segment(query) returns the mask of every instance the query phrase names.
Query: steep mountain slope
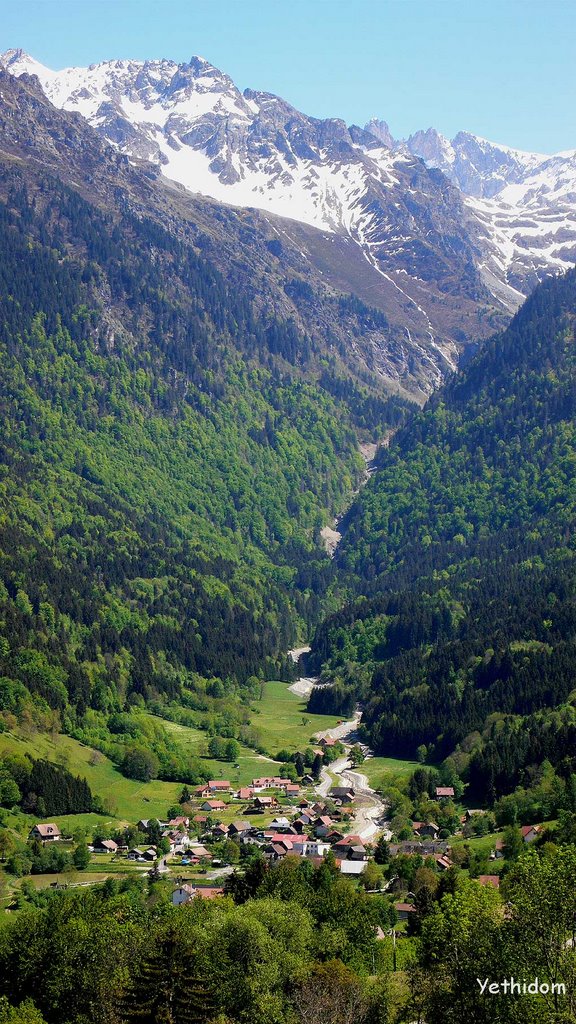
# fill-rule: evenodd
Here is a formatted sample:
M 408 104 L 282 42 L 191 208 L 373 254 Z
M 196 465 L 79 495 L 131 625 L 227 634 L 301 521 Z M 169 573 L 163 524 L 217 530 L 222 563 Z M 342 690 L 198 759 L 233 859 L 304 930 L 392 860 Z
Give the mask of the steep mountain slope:
M 16 79 L 0 71 L 0 150 L 11 163 L 15 156 L 29 168 L 42 167 L 106 211 L 114 207 L 154 221 L 212 261 L 232 286 L 241 289 L 263 316 L 277 315 L 292 322 L 312 352 L 318 372 L 330 371 L 329 376 L 351 375 L 376 396 L 384 391 L 411 395 L 419 401 L 441 375 L 439 363 L 417 341 L 408 338 L 405 327 L 393 326 L 402 312 L 391 284 L 391 317 L 383 313 L 382 279 L 362 258 L 357 247 L 341 238 L 327 249 L 324 236 L 313 228 L 248 211 L 235 210 L 195 196 L 159 175 L 149 163 L 131 162 L 103 144 L 82 119 L 52 107 L 32 79 Z M 301 247 L 317 254 L 314 266 Z M 293 239 L 285 228 L 290 222 L 296 230 Z
M 326 621 L 315 638 L 311 671 L 325 665 L 326 675 L 340 684 L 313 696 L 313 708 L 339 701 L 343 708 L 359 695 L 368 701 L 365 716 L 375 748 L 387 753 L 413 754 L 420 743 L 428 746 L 436 757 L 446 756 L 466 735 L 482 729 L 490 713 L 534 714 L 572 699 L 576 658 L 576 587 L 574 525 L 576 510 L 576 271 L 542 284 L 521 308 L 506 332 L 485 346 L 469 367 L 430 402 L 382 455 L 380 469 L 356 501 L 336 560 L 339 568 L 365 597 Z M 548 756 L 557 762 L 568 752 L 571 732 L 553 746 L 558 726 L 549 724 Z M 508 772 L 506 785 L 518 780 L 518 772 Z M 523 744 L 524 766 L 529 763 L 529 745 Z
M 357 441 L 403 418 L 403 403 L 383 398 L 362 384 L 363 365 L 341 342 L 333 324 L 363 340 L 386 335 L 386 318 L 349 296 L 306 288 L 296 272 L 281 276 L 258 224 L 211 203 L 195 202 L 109 148 L 81 118 L 53 108 L 34 83 L 0 74 L 0 438 L 0 710 L 42 727 L 62 723 L 70 730 L 89 729 L 93 743 L 106 736 L 109 715 L 146 700 L 198 700 L 210 685 L 217 695 L 252 692 L 258 674 L 284 671 L 284 651 L 295 641 L 297 628 L 317 619 L 330 563 L 320 542 L 320 530 L 347 501 L 362 472 Z M 306 306 L 314 310 L 303 329 Z
M 461 131 L 451 142 L 432 129 L 416 133 L 405 142 L 395 142 L 385 121 L 371 120 L 364 130 L 335 119 L 318 121 L 296 110 L 278 96 L 247 90 L 242 94 L 229 77 L 198 56 L 180 66 L 168 60 L 142 62 L 123 60 L 54 72 L 19 50 L 8 50 L 0 61 L 12 74 L 36 73 L 47 95 L 57 106 L 80 112 L 111 143 L 128 155 L 152 161 L 165 175 L 192 190 L 241 207 L 254 207 L 286 217 L 289 234 L 297 223 L 314 226 L 324 233 L 323 255 L 333 241 L 345 238 L 380 278 L 378 289 L 395 323 L 404 323 L 414 340 L 453 362 L 468 337 L 484 338 L 489 331 L 490 305 L 513 312 L 535 284 L 549 273 L 567 269 L 576 259 L 576 169 L 574 152 L 551 157 L 514 150 Z M 438 167 L 456 188 L 452 189 L 433 172 Z M 314 265 L 317 249 L 302 246 Z M 340 274 L 348 260 L 337 260 Z
M 107 141 L 128 155 L 152 161 L 164 175 L 189 189 L 241 207 L 254 207 L 285 218 L 278 230 L 295 241 L 306 260 L 330 281 L 384 310 L 392 325 L 401 326 L 408 346 L 419 346 L 432 361 L 430 371 L 436 386 L 443 371 L 454 366 L 467 339 L 484 337 L 505 321 L 497 318 L 518 303 L 516 295 L 501 285 L 496 299 L 482 282 L 475 228 L 476 216 L 466 212 L 457 189 L 406 151 L 395 153 L 385 148 L 375 136 L 337 120 L 320 121 L 302 114 L 278 97 L 248 90 L 241 94 L 230 78 L 199 57 L 179 66 L 169 61 L 116 61 L 54 73 L 20 51 L 8 51 L 0 60 L 12 74 L 36 73 L 49 99 L 58 106 L 81 113 Z M 311 236 L 310 226 L 320 229 Z

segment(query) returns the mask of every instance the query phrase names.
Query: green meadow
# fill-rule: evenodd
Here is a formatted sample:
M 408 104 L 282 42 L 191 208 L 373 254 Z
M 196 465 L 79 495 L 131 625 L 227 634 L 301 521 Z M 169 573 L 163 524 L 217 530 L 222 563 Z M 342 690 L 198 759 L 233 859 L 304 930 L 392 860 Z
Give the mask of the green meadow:
M 106 756 L 66 735 L 38 733 L 24 735 L 21 731 L 0 733 L 0 753 L 20 752 L 64 766 L 73 773 L 86 778 L 93 793 L 104 801 L 108 811 L 103 815 L 85 814 L 50 817 L 65 833 L 81 827 L 91 832 L 97 825 L 111 823 L 114 827 L 120 822 L 134 822 L 141 818 L 164 817 L 169 806 L 177 802 L 183 784 L 156 780 L 145 783 L 125 778 Z M 287 684 L 280 682 L 270 682 L 265 685 L 263 699 L 254 705 L 252 723 L 260 734 L 264 746 L 274 753 L 283 748 L 291 751 L 302 750 L 309 745 L 313 734 L 333 727 L 338 721 L 336 716 L 309 715 L 304 700 L 289 691 Z M 201 730 L 162 720 L 162 725 L 187 753 L 200 757 L 211 778 L 229 779 L 233 785 L 248 785 L 258 775 L 281 773 L 280 763 L 258 754 L 252 749 L 241 745 L 238 761 L 234 764 L 200 756 L 208 737 Z M 230 807 L 230 817 L 239 815 L 235 807 Z
M 290 691 L 287 684 L 282 682 L 266 682 L 262 700 L 254 704 L 252 724 L 261 734 L 268 749 L 275 754 L 282 748 L 292 752 L 314 745 L 312 738 L 314 734 L 333 728 L 341 719 L 334 715 L 320 715 L 310 714 L 306 708 L 306 701 Z
M 416 761 L 376 756 L 369 758 L 360 765 L 358 770 L 367 776 L 370 786 L 377 791 L 385 786 L 393 785 L 396 780 L 403 779 L 413 773 L 415 769 L 422 766 Z

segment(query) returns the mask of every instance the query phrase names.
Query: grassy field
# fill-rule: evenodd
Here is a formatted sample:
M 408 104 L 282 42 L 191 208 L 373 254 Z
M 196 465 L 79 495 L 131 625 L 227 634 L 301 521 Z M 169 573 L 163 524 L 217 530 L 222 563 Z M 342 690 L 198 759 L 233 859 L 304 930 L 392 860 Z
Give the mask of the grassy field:
M 333 715 L 313 715 L 306 710 L 306 701 L 291 692 L 285 682 L 267 682 L 265 686 L 263 699 L 255 704 L 252 724 L 261 734 L 265 747 L 275 754 L 282 748 L 292 752 L 314 744 L 312 740 L 313 735 L 336 726 L 341 719 Z
M 125 778 L 108 758 L 76 740 L 61 734 L 50 735 L 42 733 L 27 736 L 15 731 L 0 734 L 0 753 L 19 752 L 60 764 L 72 772 L 86 778 L 93 793 L 101 798 L 109 809 L 105 815 L 86 814 L 51 817 L 65 833 L 81 827 L 90 832 L 97 824 L 134 822 L 141 818 L 164 817 L 169 806 L 178 802 L 181 784 L 157 780 L 143 783 Z M 304 701 L 289 691 L 287 684 L 279 682 L 266 683 L 263 700 L 254 705 L 253 724 L 258 730 L 266 747 L 275 752 L 283 747 L 291 751 L 308 747 L 313 733 L 333 727 L 339 720 L 334 716 L 316 716 L 307 714 Z M 247 785 L 258 775 L 281 773 L 281 764 L 259 755 L 247 747 L 242 747 L 236 769 L 233 764 L 206 758 L 202 759 L 210 778 L 228 778 L 233 785 Z M 162 720 L 162 725 L 188 753 L 198 756 L 207 739 L 203 731 Z M 238 816 L 238 804 L 223 817 L 232 819 Z
M 208 772 L 210 777 L 216 779 L 227 779 L 234 785 L 249 785 L 253 778 L 265 774 L 276 774 L 281 767 L 279 763 L 257 754 L 251 749 L 241 745 L 241 750 L 237 763 L 240 767 L 236 769 L 232 763 L 202 757 L 202 763 Z M 162 720 L 162 725 L 186 752 L 193 756 L 200 756 L 200 751 L 207 741 L 207 734 L 199 730 L 168 721 Z
M 109 803 L 109 813 L 103 816 L 93 815 L 76 815 L 49 819 L 69 828 L 87 827 L 113 818 L 128 822 L 141 818 L 162 817 L 170 804 L 177 803 L 182 784 L 157 781 L 143 783 L 125 778 L 105 756 L 67 736 L 59 734 L 53 737 L 47 734 L 38 733 L 32 737 L 24 737 L 12 732 L 0 733 L 0 752 L 19 752 L 61 764 L 72 772 L 86 778 L 93 793 Z
M 422 766 L 416 761 L 375 756 L 362 763 L 358 770 L 366 775 L 372 788 L 379 789 L 386 785 L 394 784 L 395 780 L 403 778 L 412 774 L 416 768 Z

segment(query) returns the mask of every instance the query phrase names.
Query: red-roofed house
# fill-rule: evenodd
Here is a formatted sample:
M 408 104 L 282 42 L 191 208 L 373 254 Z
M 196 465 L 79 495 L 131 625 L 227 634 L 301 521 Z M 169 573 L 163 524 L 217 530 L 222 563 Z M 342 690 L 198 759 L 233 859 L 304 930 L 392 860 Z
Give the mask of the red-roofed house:
M 479 875 L 477 881 L 484 886 L 491 886 L 499 890 L 500 882 L 500 877 L 497 875 Z
M 231 788 L 230 782 L 226 780 L 211 780 L 208 782 L 208 786 L 211 793 L 225 792 L 229 792 Z
M 446 798 L 450 799 L 454 798 L 454 787 L 436 787 L 435 792 L 435 796 L 439 799 Z
M 404 902 L 399 902 L 394 904 L 395 909 L 399 920 L 407 920 L 409 917 L 417 912 L 416 907 L 412 904 Z
M 243 800 L 251 800 L 254 794 L 253 788 L 249 787 L 241 787 L 238 791 L 237 795 L 238 799 Z
M 210 812 L 218 811 L 226 809 L 226 804 L 220 800 L 206 800 L 201 804 L 201 809 Z
M 537 825 L 527 825 L 521 827 L 521 831 L 524 842 L 528 843 L 534 841 L 538 836 L 541 828 Z

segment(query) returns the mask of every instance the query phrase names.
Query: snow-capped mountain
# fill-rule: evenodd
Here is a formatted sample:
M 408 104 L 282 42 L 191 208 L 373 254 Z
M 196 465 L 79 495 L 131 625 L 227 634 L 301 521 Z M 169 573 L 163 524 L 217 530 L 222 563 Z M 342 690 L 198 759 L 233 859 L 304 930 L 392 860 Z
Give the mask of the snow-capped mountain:
M 330 283 L 334 260 L 330 254 L 340 238 L 350 240 L 369 280 L 369 301 L 389 311 L 391 304 L 411 343 L 423 346 L 432 355 L 431 383 L 438 383 L 441 372 L 455 364 L 465 340 L 486 335 L 496 327 L 499 312 L 513 310 L 538 278 L 576 261 L 576 165 L 574 153 L 547 157 L 510 150 L 462 132 L 451 143 L 431 129 L 397 144 L 384 121 L 373 120 L 363 129 L 336 119 L 320 120 L 306 116 L 275 95 L 249 90 L 240 93 L 231 78 L 198 56 L 185 65 L 166 60 L 145 61 L 118 60 L 53 72 L 20 50 L 10 50 L 0 57 L 0 64 L 13 75 L 36 74 L 47 97 L 57 107 L 82 114 L 106 141 L 134 160 L 151 161 L 167 177 L 191 190 L 233 206 L 256 208 L 286 220 L 281 230 L 292 234 Z M 323 235 L 304 240 L 299 225 L 310 225 Z
M 550 156 L 522 151 L 493 143 L 466 132 L 460 132 L 450 141 L 433 129 L 413 134 L 404 145 L 409 151 L 425 160 L 427 166 L 441 169 L 464 194 L 466 204 L 476 217 L 479 227 L 477 239 L 486 257 L 482 271 L 492 291 L 496 291 L 502 279 L 523 295 L 547 273 L 566 269 L 576 262 L 576 150 Z

